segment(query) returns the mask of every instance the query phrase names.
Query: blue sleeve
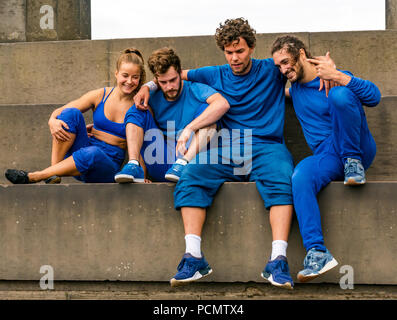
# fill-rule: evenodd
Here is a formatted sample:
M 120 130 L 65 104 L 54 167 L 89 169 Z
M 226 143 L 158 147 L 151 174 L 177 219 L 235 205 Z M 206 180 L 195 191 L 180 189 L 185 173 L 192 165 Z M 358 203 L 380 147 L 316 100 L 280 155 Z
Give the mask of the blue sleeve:
M 209 86 L 201 83 L 192 83 L 191 86 L 191 91 L 194 95 L 197 100 L 201 102 L 206 103 L 206 100 L 211 96 L 217 92 L 216 90 Z
M 187 77 L 189 81 L 197 82 L 202 83 L 209 85 L 211 85 L 211 81 L 215 79 L 214 74 L 216 70 L 216 66 L 207 66 L 209 67 L 204 67 L 196 69 L 189 70 L 187 74 Z
M 381 94 L 378 88 L 375 84 L 368 80 L 364 80 L 357 77 L 352 76 L 351 81 L 345 86 L 348 88 L 359 98 L 362 104 L 369 107 L 373 107 L 379 104 L 381 98 Z
M 381 94 L 378 88 L 375 84 L 368 80 L 364 80 L 360 78 L 356 77 L 351 73 L 347 71 L 340 71 L 350 76 L 351 78 L 350 82 L 345 86 L 348 88 L 358 97 L 362 104 L 369 107 L 373 107 L 379 104 L 381 98 Z

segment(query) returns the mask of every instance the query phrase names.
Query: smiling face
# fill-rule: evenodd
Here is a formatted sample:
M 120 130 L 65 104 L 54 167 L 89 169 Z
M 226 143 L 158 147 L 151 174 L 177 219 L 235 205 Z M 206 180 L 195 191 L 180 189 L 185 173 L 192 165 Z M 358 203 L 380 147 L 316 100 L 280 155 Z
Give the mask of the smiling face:
M 239 40 L 236 40 L 224 47 L 224 51 L 225 57 L 232 70 L 235 75 L 242 75 L 247 74 L 250 70 L 252 63 L 251 59 L 251 55 L 254 49 L 249 47 L 247 43 L 244 38 L 240 37 Z
M 117 82 L 117 86 L 123 94 L 129 95 L 133 93 L 137 88 L 139 84 L 141 71 L 140 66 L 136 64 L 128 62 L 121 62 L 119 69 L 115 73 L 116 80 Z
M 167 100 L 172 101 L 178 99 L 182 89 L 182 83 L 181 74 L 177 72 L 173 66 L 172 66 L 164 73 L 160 74 L 156 76 L 158 83 L 166 99 Z
M 301 56 L 297 60 L 293 58 L 291 54 L 285 49 L 280 50 L 273 53 L 273 59 L 275 64 L 283 75 L 286 76 L 291 83 L 302 80 L 304 77 L 304 70 L 303 65 L 301 61 Z

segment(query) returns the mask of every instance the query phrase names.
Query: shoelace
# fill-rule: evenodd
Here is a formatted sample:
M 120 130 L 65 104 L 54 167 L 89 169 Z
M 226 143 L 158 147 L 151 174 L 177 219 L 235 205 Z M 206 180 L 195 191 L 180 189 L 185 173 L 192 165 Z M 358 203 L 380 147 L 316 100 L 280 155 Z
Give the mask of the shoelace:
M 194 264 L 192 262 L 185 258 L 183 258 L 181 262 L 179 264 L 177 268 L 178 272 L 181 271 L 185 264 L 186 264 L 186 269 L 185 267 L 184 273 L 188 274 L 190 273 L 193 268 L 194 270 Z
M 358 167 L 356 162 L 350 162 L 345 169 L 345 172 L 348 173 L 354 173 L 358 171 Z
M 280 260 L 278 261 L 277 261 L 275 265 L 274 270 L 276 274 L 287 273 L 289 273 L 288 265 L 285 263 L 284 262 L 286 261 Z
M 315 260 L 317 260 L 315 256 L 313 255 L 308 255 L 305 259 L 305 268 L 309 267 L 308 266 L 312 269 L 314 269 L 316 270 L 320 268 L 320 264 Z

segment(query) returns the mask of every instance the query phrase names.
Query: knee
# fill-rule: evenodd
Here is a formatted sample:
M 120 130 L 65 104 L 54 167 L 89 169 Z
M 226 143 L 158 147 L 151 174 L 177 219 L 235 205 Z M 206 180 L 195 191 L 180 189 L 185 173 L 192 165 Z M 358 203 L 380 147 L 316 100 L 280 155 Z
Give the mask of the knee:
M 296 167 L 292 175 L 292 186 L 293 192 L 299 191 L 303 189 L 303 188 L 313 184 L 313 176 L 310 172 L 310 171 L 304 168 L 300 167 Z
M 331 104 L 336 107 L 340 107 L 345 108 L 348 100 L 349 102 L 354 96 L 353 92 L 349 89 L 344 86 L 339 86 L 331 89 L 328 96 L 328 99 Z
M 71 122 L 72 123 L 78 124 L 81 119 L 84 119 L 83 116 L 82 112 L 79 109 L 75 108 L 67 108 L 63 110 L 60 115 L 58 115 L 57 119 L 59 119 L 65 122 L 70 126 Z

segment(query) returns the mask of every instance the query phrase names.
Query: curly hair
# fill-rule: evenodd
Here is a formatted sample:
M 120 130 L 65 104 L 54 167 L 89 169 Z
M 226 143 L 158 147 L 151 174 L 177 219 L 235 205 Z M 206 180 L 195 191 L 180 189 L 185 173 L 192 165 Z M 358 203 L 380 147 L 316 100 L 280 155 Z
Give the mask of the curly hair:
M 276 52 L 281 50 L 284 49 L 291 55 L 295 62 L 299 59 L 300 53 L 300 49 L 304 50 L 307 57 L 308 58 L 312 58 L 311 54 L 307 49 L 305 45 L 301 40 L 296 37 L 288 35 L 278 37 L 272 45 L 271 52 L 272 55 Z
M 151 55 L 148 60 L 148 64 L 149 68 L 155 77 L 156 76 L 166 73 L 172 65 L 179 74 L 182 71 L 180 59 L 172 48 L 165 47 L 160 49 L 153 51 Z
M 238 40 L 239 42 L 240 37 L 246 41 L 249 48 L 254 48 L 256 43 L 256 32 L 249 24 L 247 19 L 241 18 L 237 18 L 235 19 L 227 19 L 224 24 L 220 23 L 219 27 L 216 29 L 215 38 L 218 47 L 223 51 L 225 46 L 229 45 L 234 41 Z

